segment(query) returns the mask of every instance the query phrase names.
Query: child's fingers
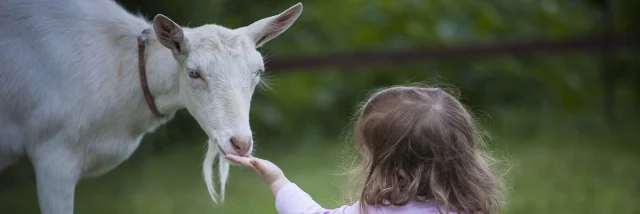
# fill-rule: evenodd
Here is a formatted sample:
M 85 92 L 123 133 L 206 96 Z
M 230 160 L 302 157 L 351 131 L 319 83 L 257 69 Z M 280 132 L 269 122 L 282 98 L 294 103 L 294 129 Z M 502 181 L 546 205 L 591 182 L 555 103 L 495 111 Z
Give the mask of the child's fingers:
M 262 176 L 262 172 L 261 172 L 252 165 L 250 165 L 246 167 L 249 168 L 253 171 L 254 175 L 255 174 L 259 176 Z
M 267 172 L 267 168 L 265 166 L 262 159 L 254 158 L 250 160 L 250 164 L 259 171 L 264 174 L 265 173 Z
M 225 157 L 226 159 L 231 161 L 242 165 L 248 167 L 252 167 L 254 166 L 250 163 L 250 159 L 245 157 L 242 157 L 230 154 L 225 155 Z
M 259 171 L 263 171 L 263 167 L 258 163 L 257 159 L 253 158 L 255 159 L 251 159 L 250 162 L 250 164 L 254 167 Z
M 226 154 L 228 155 L 225 155 L 225 158 L 231 161 L 242 165 L 246 167 L 251 169 L 252 171 L 258 175 L 262 175 L 263 174 L 262 170 L 257 169 L 251 162 L 251 161 L 255 161 L 254 158 L 242 157 L 230 154 Z

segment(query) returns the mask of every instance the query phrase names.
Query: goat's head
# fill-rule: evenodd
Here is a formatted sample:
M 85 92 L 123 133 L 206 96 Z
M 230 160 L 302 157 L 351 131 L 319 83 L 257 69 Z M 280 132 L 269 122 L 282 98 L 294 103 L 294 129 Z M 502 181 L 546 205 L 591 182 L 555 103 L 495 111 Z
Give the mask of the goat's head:
M 252 151 L 252 134 L 249 123 L 250 102 L 255 88 L 259 81 L 264 68 L 263 57 L 256 49 L 282 33 L 294 23 L 302 11 L 302 5 L 299 3 L 280 14 L 262 19 L 247 26 L 236 29 L 230 29 L 216 25 L 206 25 L 192 29 L 182 28 L 168 18 L 162 15 L 157 15 L 153 21 L 153 28 L 160 43 L 171 50 L 180 67 L 179 78 L 179 92 L 181 101 L 189 112 L 197 121 L 201 127 L 223 152 L 244 156 L 249 155 Z
M 182 28 L 164 15 L 157 15 L 153 21 L 153 28 L 159 42 L 165 47 L 170 49 L 179 66 L 179 95 L 182 103 L 199 124 L 209 137 L 209 150 L 205 159 L 204 174 L 210 192 L 217 203 L 211 180 L 211 165 L 217 152 L 247 156 L 251 154 L 253 149 L 252 133 L 249 122 L 249 116 L 250 104 L 254 90 L 259 81 L 264 68 L 263 57 L 256 49 L 285 31 L 296 21 L 302 11 L 302 4 L 299 3 L 279 14 L 259 20 L 247 26 L 235 29 L 230 29 L 216 25 L 206 25 L 195 28 Z M 221 163 L 220 178 L 222 186 L 222 193 L 224 197 L 224 186 L 229 166 L 227 162 Z

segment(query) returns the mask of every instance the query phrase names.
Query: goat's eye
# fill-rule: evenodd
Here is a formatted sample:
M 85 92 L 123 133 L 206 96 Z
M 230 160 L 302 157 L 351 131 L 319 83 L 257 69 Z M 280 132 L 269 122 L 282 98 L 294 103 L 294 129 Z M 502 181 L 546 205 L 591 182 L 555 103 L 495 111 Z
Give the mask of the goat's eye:
M 189 77 L 192 78 L 201 78 L 201 76 L 199 72 L 191 70 L 191 71 L 188 72 Z

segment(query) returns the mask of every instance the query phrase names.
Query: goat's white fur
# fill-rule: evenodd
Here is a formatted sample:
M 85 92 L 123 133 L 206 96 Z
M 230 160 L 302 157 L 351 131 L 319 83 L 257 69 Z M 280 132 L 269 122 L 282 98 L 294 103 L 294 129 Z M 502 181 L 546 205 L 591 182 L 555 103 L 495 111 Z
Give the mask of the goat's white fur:
M 219 149 L 217 148 L 216 143 L 211 140 L 209 140 L 207 144 L 207 149 L 205 159 L 203 165 L 203 174 L 208 191 L 211 197 L 215 203 L 219 203 L 224 201 L 226 183 L 228 179 L 230 163 L 226 160 Z M 217 192 L 214 186 L 213 175 L 213 168 L 216 157 L 218 157 L 218 179 L 220 183 L 220 193 Z
M 0 138 L 0 170 L 15 163 L 21 157 L 28 157 L 35 169 L 39 205 L 43 214 L 72 214 L 76 182 L 82 178 L 102 175 L 116 167 L 134 152 L 144 135 L 171 119 L 177 110 L 186 108 L 209 137 L 203 172 L 208 189 L 214 201 L 220 196 L 213 186 L 211 167 L 218 152 L 238 154 L 229 141 L 232 136 L 249 138 L 248 155 L 253 148 L 249 123 L 249 108 L 254 89 L 260 78 L 256 71 L 263 69 L 263 60 L 256 48 L 279 35 L 294 23 L 302 11 L 302 4 L 297 4 L 280 14 L 263 19 L 244 27 L 233 29 L 211 24 L 193 28 L 181 27 L 160 14 L 151 22 L 133 15 L 112 0 L 0 0 Z M 144 100 L 138 77 L 137 37 L 148 28 L 148 43 L 146 52 L 147 78 L 149 87 L 159 111 L 169 117 L 159 118 L 152 114 Z M 219 155 L 219 178 L 222 198 L 230 164 Z M 189 70 L 199 70 L 201 78 L 189 78 Z

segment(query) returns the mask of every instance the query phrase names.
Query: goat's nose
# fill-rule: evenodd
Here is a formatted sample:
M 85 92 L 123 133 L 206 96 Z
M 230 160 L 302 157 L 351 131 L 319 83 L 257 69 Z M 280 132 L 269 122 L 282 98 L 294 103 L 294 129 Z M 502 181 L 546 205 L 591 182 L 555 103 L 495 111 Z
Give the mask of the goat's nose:
M 232 137 L 231 136 L 230 141 L 233 147 L 237 154 L 243 156 L 247 155 L 248 151 L 251 146 L 252 142 L 252 137 L 248 136 L 250 137 Z

